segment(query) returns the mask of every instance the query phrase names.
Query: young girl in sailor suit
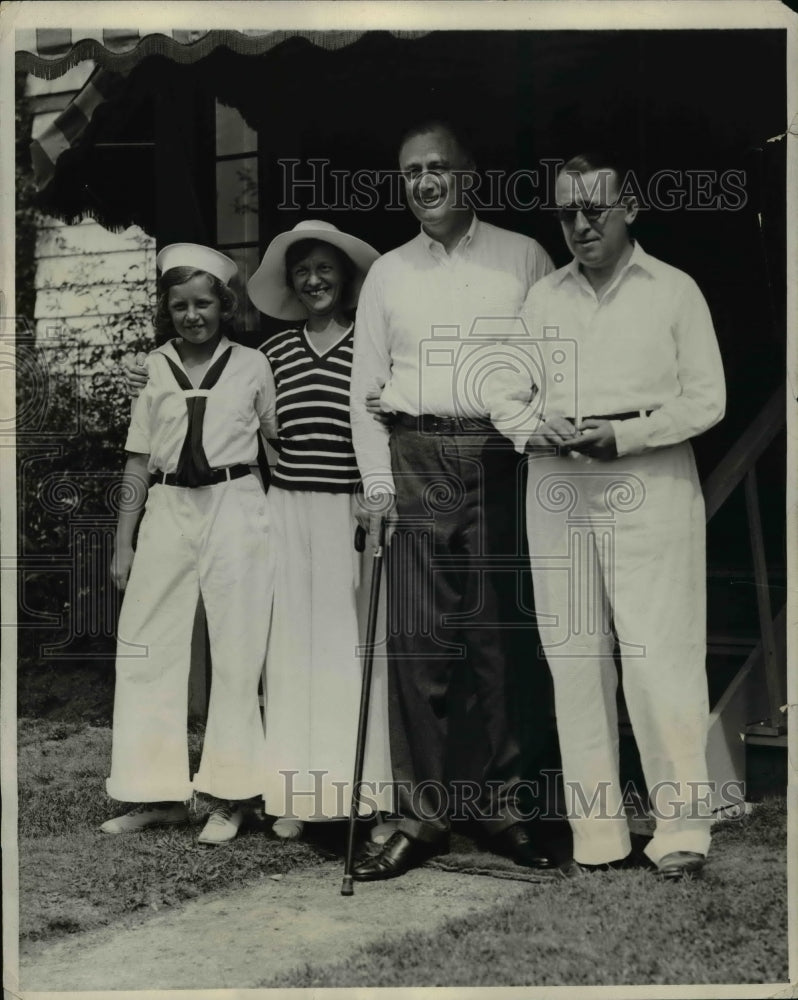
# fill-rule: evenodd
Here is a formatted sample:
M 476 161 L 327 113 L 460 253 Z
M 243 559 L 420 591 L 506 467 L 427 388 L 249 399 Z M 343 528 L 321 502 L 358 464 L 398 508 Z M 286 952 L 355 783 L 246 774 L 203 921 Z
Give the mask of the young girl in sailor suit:
M 256 462 L 259 430 L 270 438 L 276 435 L 274 380 L 264 355 L 229 341 L 223 327 L 236 310 L 236 297 L 228 286 L 236 271 L 235 262 L 214 250 L 193 244 L 174 244 L 163 249 L 156 260 L 162 273 L 156 327 L 177 336 L 148 356 L 149 383 L 136 400 L 126 444 L 128 453 L 111 574 L 116 585 L 125 590 L 118 628 L 112 762 L 107 794 L 138 807 L 101 825 L 105 833 L 123 833 L 153 825 L 185 822 L 192 790 L 207 793 L 218 801 L 198 840 L 216 844 L 234 838 L 243 818 L 243 802 L 263 793 L 265 769 L 264 738 L 258 703 L 258 685 L 266 651 L 274 578 L 274 561 L 267 496 L 249 468 Z M 213 677 L 202 757 L 198 773 L 190 781 L 186 734 L 190 640 L 199 593 L 205 605 L 213 666 Z M 134 555 L 133 536 L 143 505 L 145 509 Z

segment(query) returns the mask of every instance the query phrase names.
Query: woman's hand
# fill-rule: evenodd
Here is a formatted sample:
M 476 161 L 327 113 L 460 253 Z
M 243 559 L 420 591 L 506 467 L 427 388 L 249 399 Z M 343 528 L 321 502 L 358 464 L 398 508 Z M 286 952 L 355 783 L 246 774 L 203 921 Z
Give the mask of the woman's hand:
M 384 381 L 378 385 L 378 387 L 367 392 L 365 400 L 365 404 L 367 412 L 384 426 L 389 427 L 391 423 L 391 415 L 382 410 L 380 402 Z
M 140 352 L 133 358 L 126 356 L 122 358 L 121 371 L 128 394 L 132 397 L 137 397 L 147 383 L 149 376 L 146 364 L 146 356 Z

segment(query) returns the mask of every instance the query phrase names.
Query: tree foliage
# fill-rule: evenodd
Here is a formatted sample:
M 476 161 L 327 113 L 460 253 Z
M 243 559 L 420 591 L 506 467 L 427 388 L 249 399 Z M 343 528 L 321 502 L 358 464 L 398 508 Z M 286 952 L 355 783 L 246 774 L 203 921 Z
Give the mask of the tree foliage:
M 35 260 L 34 255 L 36 226 L 39 215 L 36 206 L 36 190 L 30 165 L 29 147 L 31 136 L 32 115 L 25 94 L 26 74 L 17 72 L 15 78 L 15 162 L 16 206 L 15 218 L 16 230 L 16 314 L 32 318 L 35 299 Z
M 94 660 L 107 666 L 114 656 L 114 633 L 119 600 L 108 577 L 107 566 L 115 521 L 130 401 L 118 372 L 123 354 L 152 349 L 152 277 L 140 265 L 103 283 L 96 273 L 99 257 L 91 256 L 64 268 L 64 281 L 48 293 L 56 301 L 51 322 L 36 324 L 36 241 L 43 219 L 36 207 L 36 192 L 28 154 L 32 117 L 24 93 L 25 75 L 17 75 L 16 332 L 17 476 L 19 647 L 20 667 L 42 667 L 45 674 L 54 667 Z M 59 319 L 58 297 L 77 296 L 86 302 L 78 322 Z M 54 246 L 66 252 L 66 241 L 58 237 Z

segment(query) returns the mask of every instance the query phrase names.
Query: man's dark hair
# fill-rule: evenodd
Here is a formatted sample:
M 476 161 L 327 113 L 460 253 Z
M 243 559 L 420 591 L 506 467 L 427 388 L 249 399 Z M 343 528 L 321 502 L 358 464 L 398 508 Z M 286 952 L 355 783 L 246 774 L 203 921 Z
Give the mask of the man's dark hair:
M 466 162 L 472 166 L 475 161 L 472 145 L 463 127 L 449 119 L 441 117 L 432 117 L 413 124 L 402 133 L 398 147 L 399 151 L 409 140 L 434 131 L 439 131 L 447 133 L 452 137 L 462 153 Z
M 612 170 L 615 175 L 619 189 L 626 194 L 635 193 L 638 189 L 638 182 L 637 175 L 630 160 L 615 151 L 603 150 L 592 150 L 576 154 L 566 161 L 558 172 L 558 176 L 562 174 L 584 174 L 597 171 Z

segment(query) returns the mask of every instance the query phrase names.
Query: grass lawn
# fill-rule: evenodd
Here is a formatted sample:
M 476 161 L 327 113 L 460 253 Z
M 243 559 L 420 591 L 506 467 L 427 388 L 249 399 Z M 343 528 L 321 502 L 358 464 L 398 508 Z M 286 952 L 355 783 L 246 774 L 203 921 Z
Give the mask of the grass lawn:
M 599 873 L 545 885 L 532 885 L 521 899 L 487 913 L 451 920 L 436 937 L 410 932 L 360 950 L 340 964 L 315 967 L 310 962 L 300 974 L 262 982 L 260 987 L 358 987 L 610 985 L 786 982 L 788 978 L 786 886 L 786 806 L 784 800 L 772 800 L 758 806 L 750 818 L 722 823 L 715 828 L 711 854 L 702 881 L 660 883 L 649 871 L 635 870 Z
M 717 825 L 703 880 L 665 884 L 643 869 L 611 872 L 527 886 L 523 894 L 486 912 L 470 913 L 465 893 L 461 913 L 433 936 L 412 931 L 412 910 L 397 907 L 395 936 L 357 949 L 338 964 L 309 964 L 289 976 L 262 981 L 261 987 L 541 986 L 594 984 L 770 983 L 787 981 L 786 804 L 781 798 L 762 802 L 749 817 Z M 80 723 L 19 719 L 20 934 L 22 951 L 29 943 L 110 924 L 124 926 L 204 893 L 234 889 L 295 868 L 316 866 L 342 848 L 345 824 L 326 824 L 307 841 L 278 842 L 263 824 L 246 828 L 232 844 L 213 849 L 195 843 L 208 804 L 198 801 L 190 826 L 117 837 L 100 834 L 97 826 L 119 808 L 105 795 L 104 782 L 110 759 L 110 730 Z M 201 733 L 190 737 L 192 767 L 198 763 Z
M 277 841 L 264 825 L 254 824 L 240 833 L 233 844 L 212 849 L 195 843 L 209 806 L 198 797 L 190 827 L 167 828 L 114 837 L 99 832 L 98 825 L 124 808 L 106 797 L 104 783 L 110 763 L 111 730 L 77 723 L 22 719 L 18 720 L 20 929 L 21 944 L 145 916 L 212 890 L 233 888 L 302 866 L 316 865 L 330 855 L 319 843 Z M 190 735 L 191 767 L 197 767 L 201 745 L 201 733 Z

